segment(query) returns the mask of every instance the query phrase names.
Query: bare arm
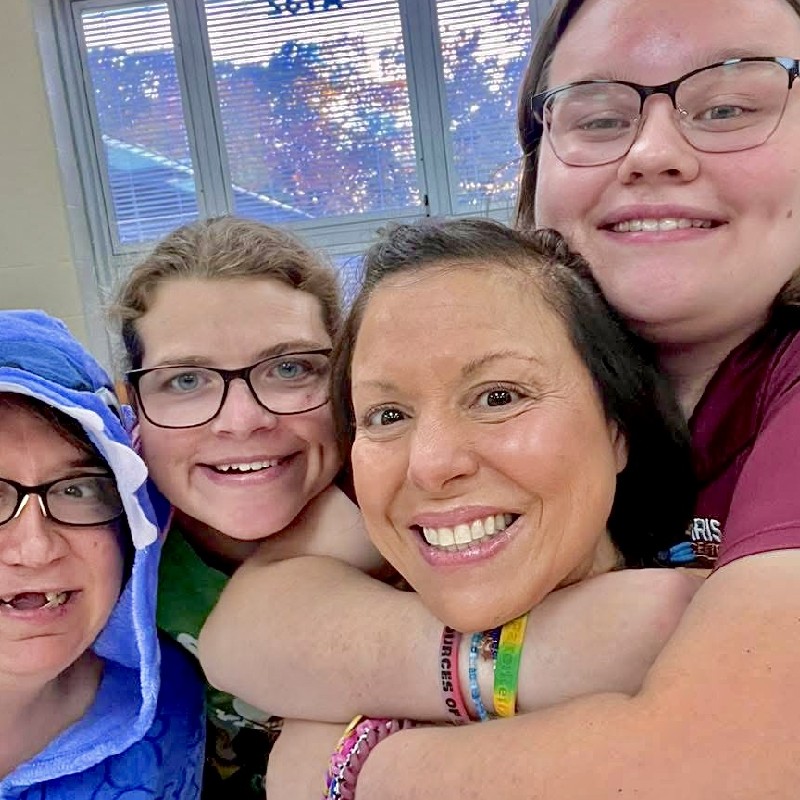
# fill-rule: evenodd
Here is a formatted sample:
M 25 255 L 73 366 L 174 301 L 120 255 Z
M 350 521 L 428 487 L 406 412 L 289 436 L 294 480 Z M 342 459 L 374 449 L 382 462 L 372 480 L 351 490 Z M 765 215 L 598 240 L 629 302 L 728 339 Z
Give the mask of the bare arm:
M 282 733 L 271 750 L 267 768 L 266 787 L 269 800 L 319 800 L 323 793 L 328 762 L 344 729 L 344 725 L 294 720 L 284 720 Z
M 509 800 L 607 800 L 634 797 L 640 800 L 795 800 L 800 784 L 800 693 L 796 690 L 800 663 L 800 551 L 779 551 L 737 560 L 711 576 L 697 594 L 678 629 L 650 671 L 641 691 L 632 698 L 616 694 L 592 695 L 532 715 L 458 729 L 429 728 L 396 734 L 378 746 L 368 759 L 358 785 L 358 800 L 402 798 L 486 797 L 487 780 L 491 780 L 491 795 Z
M 438 650 L 442 627 L 412 593 L 397 591 L 337 561 L 319 558 L 298 558 L 274 564 L 247 562 L 230 583 L 200 636 L 200 656 L 209 681 L 257 706 L 286 717 L 346 722 L 356 713 L 444 721 L 445 712 L 438 686 Z M 697 584 L 690 578 L 671 570 L 631 570 L 604 575 L 552 594 L 531 613 L 521 667 L 519 700 L 522 710 L 533 709 L 593 691 L 635 692 L 651 663 L 675 627 Z

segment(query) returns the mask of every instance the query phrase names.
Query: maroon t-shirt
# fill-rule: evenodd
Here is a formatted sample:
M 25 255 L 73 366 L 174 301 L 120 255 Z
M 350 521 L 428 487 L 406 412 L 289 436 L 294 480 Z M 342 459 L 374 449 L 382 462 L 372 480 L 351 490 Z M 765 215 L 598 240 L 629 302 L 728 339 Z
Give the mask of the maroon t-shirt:
M 791 327 L 770 325 L 755 334 L 732 352 L 721 365 L 707 387 L 690 420 L 695 466 L 699 482 L 699 493 L 693 522 L 688 530 L 697 565 L 718 567 L 744 556 L 774 550 L 800 547 L 800 331 L 795 324 Z

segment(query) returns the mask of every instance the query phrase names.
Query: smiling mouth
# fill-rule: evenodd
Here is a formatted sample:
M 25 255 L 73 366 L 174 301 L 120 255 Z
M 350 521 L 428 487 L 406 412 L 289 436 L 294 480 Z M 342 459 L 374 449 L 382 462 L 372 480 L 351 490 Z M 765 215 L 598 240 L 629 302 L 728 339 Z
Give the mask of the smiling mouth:
M 518 519 L 521 515 L 506 513 L 493 515 L 467 523 L 460 524 L 453 527 L 441 527 L 437 528 L 417 526 L 412 526 L 425 540 L 429 546 L 440 550 L 451 551 L 464 550 L 476 544 L 496 536 L 504 531 Z
M 225 464 L 211 465 L 207 465 L 211 470 L 219 474 L 228 475 L 240 475 L 261 472 L 276 467 L 289 460 L 292 456 L 285 456 L 285 457 L 247 462 L 233 462 Z
M 73 595 L 75 591 L 69 590 L 63 591 L 37 592 L 26 592 L 0 597 L 0 607 L 4 606 L 20 611 L 40 610 L 50 608 L 54 608 L 65 604 Z
M 645 218 L 624 220 L 602 226 L 603 229 L 617 233 L 654 232 L 662 232 L 692 229 L 711 229 L 719 227 L 723 224 L 721 221 L 708 219 L 680 218 Z

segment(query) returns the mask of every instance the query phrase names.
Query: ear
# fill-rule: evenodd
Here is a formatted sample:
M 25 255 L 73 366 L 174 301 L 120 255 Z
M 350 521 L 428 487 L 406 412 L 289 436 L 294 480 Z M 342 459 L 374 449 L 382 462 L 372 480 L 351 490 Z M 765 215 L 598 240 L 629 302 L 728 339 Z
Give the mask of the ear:
M 617 474 L 621 473 L 626 467 L 628 458 L 628 447 L 626 438 L 615 421 L 609 422 L 609 434 L 614 452 L 617 469 Z

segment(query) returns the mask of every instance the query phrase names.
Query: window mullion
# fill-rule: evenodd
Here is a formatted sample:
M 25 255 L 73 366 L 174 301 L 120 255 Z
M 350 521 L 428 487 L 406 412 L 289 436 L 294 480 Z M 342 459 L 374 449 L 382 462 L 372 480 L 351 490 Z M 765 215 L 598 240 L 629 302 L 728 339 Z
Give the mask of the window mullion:
M 214 216 L 230 212 L 232 205 L 229 172 L 222 129 L 202 0 L 173 0 L 174 6 L 175 44 L 179 77 L 183 93 L 186 128 L 195 174 L 199 213 L 203 216 Z
M 554 0 L 529 0 L 532 29 L 535 35 L 554 4 Z
M 448 215 L 452 213 L 453 205 L 450 185 L 451 159 L 444 101 L 444 78 L 435 7 L 435 0 L 400 0 L 407 65 L 409 91 L 417 145 L 419 170 L 425 185 L 423 190 L 428 200 L 426 211 L 432 215 Z

